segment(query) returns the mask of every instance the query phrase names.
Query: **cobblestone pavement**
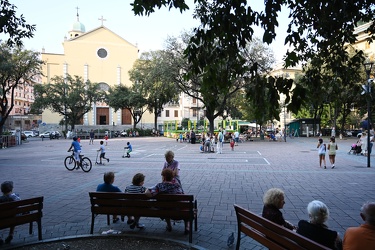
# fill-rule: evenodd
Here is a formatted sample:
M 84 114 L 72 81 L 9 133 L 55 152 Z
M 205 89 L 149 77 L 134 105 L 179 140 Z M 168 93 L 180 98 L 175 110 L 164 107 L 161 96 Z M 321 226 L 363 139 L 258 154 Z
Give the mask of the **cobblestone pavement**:
M 364 201 L 375 200 L 375 157 L 371 157 L 372 167 L 368 169 L 366 157 L 349 154 L 350 146 L 357 139 L 338 140 L 338 149 L 335 169 L 331 169 L 328 164 L 326 169 L 319 168 L 317 148 L 317 138 L 288 138 L 287 142 L 249 141 L 239 144 L 233 152 L 226 143 L 222 154 L 208 153 L 199 153 L 199 144 L 178 143 L 174 139 L 149 137 L 150 138 L 118 138 L 109 140 L 106 156 L 110 158 L 110 162 L 105 165 L 94 165 L 100 140 L 95 140 L 95 145 L 89 145 L 88 140 L 82 140 L 83 154 L 91 158 L 93 165 L 91 172 L 85 173 L 81 170 L 67 171 L 63 164 L 64 158 L 70 154 L 66 152 L 70 145 L 70 140 L 44 140 L 36 139 L 17 147 L 0 150 L 0 181 L 13 180 L 15 186 L 14 191 L 24 199 L 36 196 L 44 196 L 43 239 L 89 234 L 91 219 L 90 205 L 88 191 L 95 191 L 97 185 L 103 182 L 103 172 L 114 171 L 116 175 L 115 184 L 123 190 L 129 185 L 134 174 L 140 171 L 146 175 L 145 186 L 151 186 L 161 181 L 160 173 L 164 162 L 164 154 L 166 150 L 174 150 L 175 158 L 181 165 L 181 180 L 186 193 L 195 195 L 198 202 L 198 231 L 193 233 L 193 243 L 207 249 L 234 249 L 235 246 L 227 247 L 227 238 L 233 231 L 236 237 L 237 225 L 233 204 L 238 204 L 252 211 L 262 213 L 262 198 L 265 191 L 272 187 L 282 188 L 286 194 L 286 203 L 283 210 L 284 218 L 296 225 L 300 219 L 307 219 L 306 207 L 309 202 L 315 199 L 323 201 L 330 209 L 331 215 L 328 224 L 331 229 L 337 230 L 342 237 L 346 227 L 360 225 L 359 209 Z M 107 226 L 105 216 L 97 216 L 94 233 L 98 234 L 109 229 L 120 230 L 124 233 L 132 235 L 154 236 L 188 242 L 188 237 L 184 235 L 183 223 L 175 223 L 172 232 L 166 232 L 165 223 L 155 218 L 141 218 L 141 222 L 147 226 L 144 230 L 131 230 L 126 223 L 118 223 Z M 18 246 L 26 243 L 37 242 L 37 231 L 35 226 L 33 235 L 28 235 L 28 225 L 16 226 L 16 233 L 11 246 Z M 248 237 L 244 237 L 241 242 L 241 249 L 264 249 Z M 127 141 L 131 142 L 134 150 L 130 158 L 121 158 Z M 6 237 L 8 230 L 0 230 L 1 238 Z

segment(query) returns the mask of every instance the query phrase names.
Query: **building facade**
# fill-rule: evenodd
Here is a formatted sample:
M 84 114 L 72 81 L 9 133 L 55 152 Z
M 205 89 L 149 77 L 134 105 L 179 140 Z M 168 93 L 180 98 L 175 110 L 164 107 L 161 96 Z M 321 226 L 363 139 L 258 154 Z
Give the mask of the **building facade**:
M 77 19 L 72 28 L 64 39 L 63 44 L 64 54 L 49 53 L 43 50 L 41 54 L 42 59 L 45 63 L 42 70 L 43 73 L 42 84 L 49 83 L 54 76 L 59 76 L 76 75 L 82 77 L 84 81 L 90 80 L 92 82 L 99 83 L 101 90 L 107 90 L 112 86 L 121 85 L 131 86 L 132 82 L 129 79 L 128 71 L 132 68 L 134 63 L 138 57 L 138 48 L 113 32 L 103 25 L 103 18 L 102 25 L 90 31 L 86 32 L 85 27 L 79 20 L 79 16 L 77 12 Z M 129 111 L 125 109 L 116 111 L 103 102 L 98 102 L 93 104 L 92 111 L 85 115 L 80 125 L 102 127 L 108 129 L 117 126 L 132 126 L 133 120 Z M 46 109 L 42 115 L 44 123 L 57 126 L 63 117 Z M 152 117 L 147 111 L 143 116 L 144 122 L 152 122 Z
M 11 130 L 38 130 L 41 122 L 41 116 L 32 114 L 29 113 L 32 105 L 35 101 L 34 90 L 34 84 L 41 84 L 41 78 L 38 76 L 36 76 L 31 79 L 23 81 L 25 82 L 17 85 L 14 90 L 14 106 L 9 115 L 7 121 L 4 125 L 4 131 Z M 11 100 L 11 93 L 8 93 L 7 96 L 8 100 Z

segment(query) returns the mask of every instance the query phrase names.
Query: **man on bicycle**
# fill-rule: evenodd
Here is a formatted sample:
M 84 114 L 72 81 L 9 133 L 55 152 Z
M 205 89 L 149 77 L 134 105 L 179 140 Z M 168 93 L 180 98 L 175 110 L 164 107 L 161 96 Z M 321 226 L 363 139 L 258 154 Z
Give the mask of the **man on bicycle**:
M 75 161 L 78 163 L 78 167 L 80 163 L 80 158 L 81 148 L 80 144 L 77 140 L 77 138 L 75 135 L 73 138 L 73 141 L 69 149 L 68 150 L 69 153 L 73 147 L 74 148 L 73 151 Z

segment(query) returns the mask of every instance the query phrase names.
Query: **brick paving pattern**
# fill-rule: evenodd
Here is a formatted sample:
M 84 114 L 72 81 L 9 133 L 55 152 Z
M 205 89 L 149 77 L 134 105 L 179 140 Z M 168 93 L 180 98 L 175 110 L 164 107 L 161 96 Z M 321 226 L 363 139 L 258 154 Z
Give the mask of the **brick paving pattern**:
M 180 175 L 184 191 L 195 196 L 198 202 L 198 231 L 193 233 L 193 243 L 207 249 L 234 249 L 235 245 L 227 247 L 227 238 L 232 232 L 237 233 L 237 225 L 233 204 L 238 204 L 253 211 L 261 213 L 262 207 L 262 198 L 265 191 L 272 187 L 279 187 L 286 192 L 286 203 L 283 210 L 284 218 L 296 225 L 300 219 L 308 219 L 306 211 L 307 204 L 312 200 L 317 199 L 326 203 L 330 210 L 329 228 L 338 231 L 342 237 L 346 228 L 361 224 L 359 210 L 364 201 L 375 200 L 375 156 L 371 157 L 372 167 L 368 169 L 366 157 L 349 154 L 350 145 L 356 141 L 354 137 L 338 141 L 338 147 L 335 170 L 330 168 L 328 157 L 326 155 L 327 169 L 319 168 L 317 146 L 317 138 L 288 138 L 287 142 L 247 141 L 236 146 L 234 151 L 230 150 L 229 144 L 224 145 L 223 154 L 203 153 L 199 151 L 199 144 L 180 143 L 173 139 L 148 137 L 150 138 L 118 138 L 109 140 L 106 156 L 110 158 L 110 162 L 105 165 L 94 165 L 90 173 L 85 173 L 81 170 L 67 171 L 63 164 L 64 158 L 70 154 L 66 152 L 70 145 L 71 140 L 46 140 L 34 139 L 17 147 L 0 150 L 0 182 L 13 179 L 15 187 L 14 191 L 24 199 L 36 196 L 44 196 L 43 239 L 48 239 L 89 234 L 91 219 L 90 204 L 88 192 L 95 191 L 98 184 L 103 182 L 103 172 L 114 171 L 116 176 L 114 185 L 118 185 L 122 191 L 130 184 L 134 173 L 141 172 L 146 175 L 145 186 L 151 186 L 161 181 L 160 173 L 164 162 L 164 154 L 166 150 L 173 150 L 181 166 Z M 165 230 L 165 222 L 155 218 L 141 218 L 141 222 L 147 226 L 144 230 L 131 230 L 127 224 L 120 222 L 107 226 L 105 216 L 97 216 L 94 233 L 98 234 L 109 229 L 119 230 L 129 235 L 155 236 L 188 242 L 188 236 L 183 235 L 184 230 L 183 223 L 175 223 L 172 233 Z M 19 246 L 26 243 L 37 242 L 37 231 L 34 225 L 34 235 L 28 235 L 28 225 L 17 226 L 12 246 Z M 81 140 L 83 154 L 91 158 L 93 164 L 95 163 L 96 151 L 99 147 L 99 140 L 95 140 L 94 145 L 89 145 L 89 140 Z M 241 242 L 241 249 L 265 249 L 256 242 L 245 236 Z M 133 144 L 133 151 L 130 158 L 122 158 L 124 146 L 128 140 Z M 0 235 L 3 239 L 7 236 L 8 230 L 1 230 Z

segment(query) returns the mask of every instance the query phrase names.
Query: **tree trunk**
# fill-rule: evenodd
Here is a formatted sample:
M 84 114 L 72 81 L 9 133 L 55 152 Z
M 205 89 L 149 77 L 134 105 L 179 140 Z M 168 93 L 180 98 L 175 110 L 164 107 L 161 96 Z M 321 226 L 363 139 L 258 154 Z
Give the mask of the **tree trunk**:
M 158 117 L 158 113 L 156 112 L 154 116 L 154 128 L 156 132 L 158 130 L 157 123 Z

